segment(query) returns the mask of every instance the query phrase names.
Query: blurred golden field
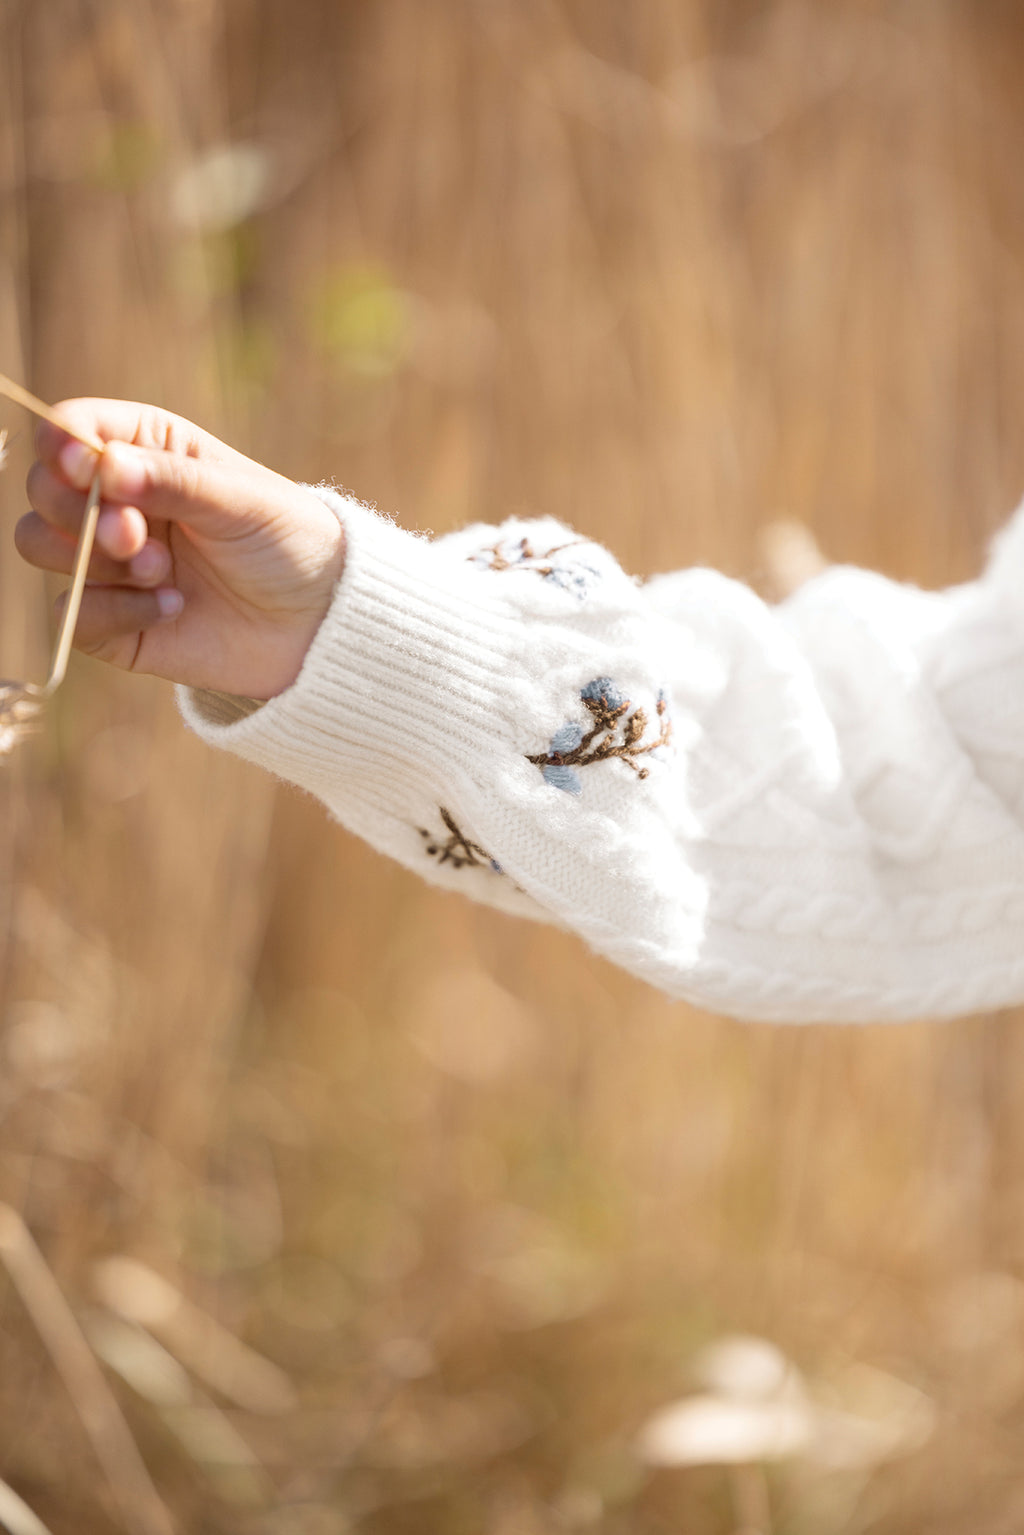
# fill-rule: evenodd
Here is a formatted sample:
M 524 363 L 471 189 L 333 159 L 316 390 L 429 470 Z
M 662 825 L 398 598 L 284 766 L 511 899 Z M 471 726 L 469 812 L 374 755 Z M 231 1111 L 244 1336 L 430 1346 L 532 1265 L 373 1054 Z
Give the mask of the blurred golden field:
M 41 733 L 0 770 L 0 1529 L 35 1535 L 26 1506 L 56 1535 L 169 1531 L 251 1535 L 1018 1535 L 1024 1527 L 1024 1062 L 1017 1015 L 891 1029 L 764 1028 L 699 1015 L 619 975 L 576 942 L 429 890 L 328 823 L 320 807 L 186 736 L 167 686 L 78 660 Z M 419 529 L 550 512 L 607 542 L 637 574 L 709 561 L 771 593 L 763 530 L 782 517 L 809 527 L 828 555 L 932 586 L 968 578 L 1024 486 L 1024 13 L 1003 0 L 293 0 L 3 0 L 0 11 L 0 366 L 49 399 L 97 393 L 159 401 L 296 479 L 333 478 Z M 653 1465 L 650 1419 L 697 1388 L 709 1345 L 748 1333 L 782 1350 L 831 1430 L 739 1465 Z M 32 423 L 5 403 L 11 459 L 1 481 L 0 674 L 44 672 L 53 592 L 12 554 Z M 746 1349 L 746 1373 L 781 1356 Z

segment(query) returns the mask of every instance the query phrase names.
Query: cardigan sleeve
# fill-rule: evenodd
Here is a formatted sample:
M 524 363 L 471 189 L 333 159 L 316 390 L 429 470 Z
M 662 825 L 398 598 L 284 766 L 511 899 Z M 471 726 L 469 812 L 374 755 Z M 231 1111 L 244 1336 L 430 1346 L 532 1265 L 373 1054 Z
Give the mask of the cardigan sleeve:
M 775 609 L 740 584 L 704 568 L 633 582 L 604 549 L 550 520 L 471 527 L 432 542 L 403 531 L 354 500 L 323 487 L 316 491 L 346 525 L 347 561 L 332 604 L 293 687 L 260 707 L 179 689 L 184 718 L 201 735 L 315 794 L 341 823 L 425 878 L 505 910 L 573 928 L 596 950 L 665 991 L 717 1012 L 766 1021 L 875 1021 L 956 1015 L 1024 1001 L 1024 513 L 1007 528 L 977 582 L 928 594 L 863 571 L 833 566 Z

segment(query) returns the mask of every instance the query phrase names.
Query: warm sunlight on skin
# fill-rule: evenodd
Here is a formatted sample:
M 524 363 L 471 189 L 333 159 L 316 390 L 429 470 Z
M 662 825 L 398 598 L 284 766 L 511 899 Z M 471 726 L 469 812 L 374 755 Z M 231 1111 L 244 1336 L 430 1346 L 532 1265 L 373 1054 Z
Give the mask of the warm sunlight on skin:
M 114 401 L 73 400 L 56 407 L 64 417 L 108 443 L 101 462 L 102 505 L 95 553 L 75 637 L 78 648 L 128 670 L 150 673 L 184 684 L 263 700 L 274 696 L 295 681 L 309 645 L 327 609 L 343 565 L 343 534 L 337 519 L 315 496 L 177 417 L 155 408 Z M 18 523 L 16 541 L 20 554 L 44 570 L 68 572 L 84 495 L 95 469 L 95 454 L 47 422 L 36 429 L 37 458 L 26 481 L 33 510 Z

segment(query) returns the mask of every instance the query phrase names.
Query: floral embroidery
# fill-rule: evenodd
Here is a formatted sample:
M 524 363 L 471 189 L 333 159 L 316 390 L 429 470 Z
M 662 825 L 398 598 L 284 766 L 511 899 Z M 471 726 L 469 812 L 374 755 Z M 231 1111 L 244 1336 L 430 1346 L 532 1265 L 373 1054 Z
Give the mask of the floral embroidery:
M 649 768 L 637 765 L 636 759 L 669 744 L 671 728 L 664 691 L 659 691 L 656 701 L 656 713 L 661 726 L 658 738 L 644 741 L 649 719 L 641 706 L 630 712 L 630 702 L 608 677 L 599 677 L 588 683 L 579 694 L 593 721 L 589 730 L 574 722 L 567 722 L 554 731 L 546 753 L 527 756 L 530 762 L 540 767 L 545 781 L 553 787 L 578 795 L 583 791 L 577 768 L 613 758 L 622 759 L 642 780 L 648 776 Z
M 504 873 L 501 865 L 482 848 L 468 839 L 460 829 L 447 809 L 441 805 L 438 812 L 449 834 L 447 840 L 420 827 L 419 833 L 426 843 L 426 851 L 429 856 L 437 858 L 439 864 L 451 863 L 456 870 L 468 867 L 482 867 L 498 874 Z
M 594 567 L 576 559 L 556 561 L 555 557 L 571 549 L 585 546 L 586 541 L 578 539 L 553 547 L 542 553 L 535 552 L 528 538 L 518 540 L 508 539 L 478 551 L 468 558 L 480 568 L 500 572 L 520 570 L 533 572 L 581 600 L 588 595 L 591 585 L 600 579 L 600 574 Z

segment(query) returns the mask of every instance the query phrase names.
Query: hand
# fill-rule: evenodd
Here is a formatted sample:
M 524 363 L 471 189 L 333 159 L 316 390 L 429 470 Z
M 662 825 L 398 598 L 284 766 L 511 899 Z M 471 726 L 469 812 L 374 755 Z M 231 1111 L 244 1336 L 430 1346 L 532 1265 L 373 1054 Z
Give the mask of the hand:
M 111 400 L 77 399 L 55 407 L 68 422 L 110 444 L 100 461 L 102 508 L 74 644 L 80 649 L 123 669 L 154 674 L 183 684 L 266 700 L 291 686 L 328 607 L 344 564 L 344 533 L 336 516 L 310 492 L 244 456 L 183 419 L 155 407 Z M 97 454 L 45 421 L 36 430 L 37 459 L 26 478 L 31 511 L 16 525 L 15 544 L 25 559 L 46 570 L 68 574 Z

